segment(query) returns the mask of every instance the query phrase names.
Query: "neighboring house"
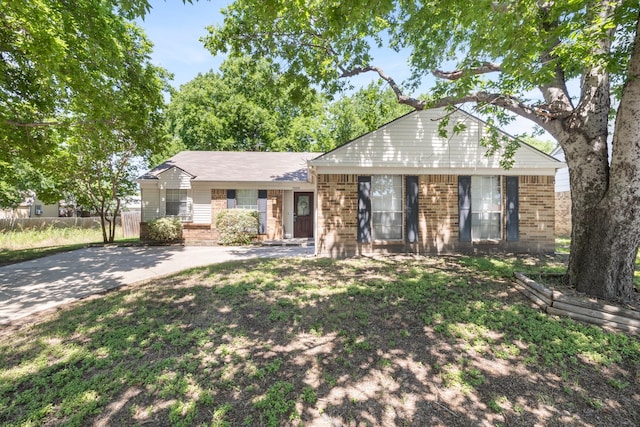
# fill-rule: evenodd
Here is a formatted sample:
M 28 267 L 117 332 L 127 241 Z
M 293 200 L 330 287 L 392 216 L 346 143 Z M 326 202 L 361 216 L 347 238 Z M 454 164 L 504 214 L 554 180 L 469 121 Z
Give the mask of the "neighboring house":
M 571 233 L 571 200 L 569 176 L 568 167 L 557 170 L 555 184 L 555 230 L 557 235 L 562 236 L 569 236 Z M 563 150 L 559 145 L 549 154 L 553 157 L 561 162 L 565 162 L 565 156 Z
M 139 181 L 142 191 L 142 236 L 147 221 L 167 215 L 179 216 L 185 220 L 185 241 L 216 241 L 215 216 L 222 208 L 247 207 L 261 211 L 261 230 L 268 239 L 314 236 L 317 254 L 338 257 L 378 252 L 446 253 L 480 250 L 551 252 L 555 249 L 554 226 L 554 175 L 564 164 L 522 142 L 515 155 L 513 168 L 505 170 L 499 166 L 499 154 L 487 158 L 481 140 L 488 126 L 476 117 L 459 110 L 432 109 L 408 114 L 325 154 L 291 153 L 182 152 L 146 174 Z M 440 136 L 438 123 L 447 116 L 449 121 L 447 136 Z M 464 129 L 456 134 L 453 127 Z
M 63 201 L 55 204 L 46 204 L 38 199 L 37 197 L 28 197 L 15 208 L 0 209 L 0 219 L 40 218 L 48 217 L 74 216 L 74 212 L 73 208 L 68 209 Z
M 313 237 L 314 186 L 308 173 L 307 161 L 320 155 L 320 153 L 248 152 L 227 152 L 183 151 L 139 178 L 142 201 L 141 237 L 145 238 L 147 231 L 146 224 L 153 219 L 166 216 L 174 216 L 183 219 L 183 236 L 186 242 L 212 243 L 218 240 L 218 234 L 214 224 L 218 211 L 233 208 L 257 209 L 260 213 L 260 238 L 265 239 L 280 239 L 298 237 Z

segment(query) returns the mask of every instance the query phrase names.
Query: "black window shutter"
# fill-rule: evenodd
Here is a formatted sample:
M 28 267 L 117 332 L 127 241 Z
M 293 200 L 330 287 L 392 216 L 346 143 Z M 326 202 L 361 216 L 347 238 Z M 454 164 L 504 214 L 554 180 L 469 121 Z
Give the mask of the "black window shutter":
M 418 195 L 419 191 L 418 178 L 417 176 L 406 176 L 406 207 L 405 211 L 406 217 L 406 241 L 410 243 L 414 243 L 418 241 Z
M 518 200 L 519 180 L 517 176 L 506 176 L 506 217 L 507 241 L 515 241 L 519 240 L 519 202 Z
M 259 234 L 266 234 L 267 222 L 267 190 L 258 190 L 258 198 L 259 224 Z
M 357 234 L 357 239 L 359 243 L 371 243 L 371 199 L 370 195 L 371 191 L 371 176 L 358 176 L 358 215 L 357 219 L 358 223 Z
M 463 242 L 471 242 L 471 176 L 458 176 L 458 198 L 459 220 L 459 240 Z
M 234 190 L 227 190 L 227 209 L 232 209 L 236 207 L 236 191 Z

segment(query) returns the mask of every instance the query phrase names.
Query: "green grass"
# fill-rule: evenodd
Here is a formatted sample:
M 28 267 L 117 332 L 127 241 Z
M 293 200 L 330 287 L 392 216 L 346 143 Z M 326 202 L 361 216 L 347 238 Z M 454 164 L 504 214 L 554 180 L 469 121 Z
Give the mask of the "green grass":
M 333 420 L 348 425 L 408 424 L 431 415 L 446 425 L 501 424 L 508 415 L 509 423 L 562 425 L 570 413 L 575 424 L 620 424 L 621 420 L 640 422 L 635 396 L 639 395 L 640 344 L 636 338 L 548 315 L 534 308 L 508 282 L 514 269 L 559 268 L 552 260 L 527 258 L 499 258 L 489 257 L 392 258 L 377 260 L 283 259 L 234 262 L 202 268 L 78 303 L 17 331 L 0 333 L 0 425 L 90 425 L 99 421 L 109 425 L 296 425 Z M 395 418 L 384 418 L 394 408 Z
M 0 265 L 7 264 L 34 259 L 53 254 L 82 248 L 88 244 L 103 243 L 102 233 L 100 229 L 64 228 L 49 227 L 45 229 L 36 230 L 4 231 L 0 232 Z M 139 239 L 123 239 L 119 227 L 116 231 L 116 241 L 121 242 L 137 241 Z

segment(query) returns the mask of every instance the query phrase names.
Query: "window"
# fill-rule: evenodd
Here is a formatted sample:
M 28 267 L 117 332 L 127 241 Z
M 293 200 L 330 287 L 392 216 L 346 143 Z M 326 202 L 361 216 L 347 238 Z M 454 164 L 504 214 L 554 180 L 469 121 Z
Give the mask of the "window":
M 258 190 L 237 190 L 236 195 L 237 204 L 235 208 L 244 209 L 258 210 Z
M 471 176 L 471 236 L 473 241 L 484 240 L 501 240 L 501 230 L 502 200 L 500 188 L 500 180 L 498 176 Z
M 403 235 L 402 232 L 403 221 L 402 198 L 402 179 L 400 175 L 379 175 L 371 177 L 371 204 L 372 218 L 373 240 L 401 240 Z
M 183 220 L 187 220 L 190 219 L 190 215 L 188 207 L 187 193 L 187 189 L 166 189 L 166 215 L 178 217 Z

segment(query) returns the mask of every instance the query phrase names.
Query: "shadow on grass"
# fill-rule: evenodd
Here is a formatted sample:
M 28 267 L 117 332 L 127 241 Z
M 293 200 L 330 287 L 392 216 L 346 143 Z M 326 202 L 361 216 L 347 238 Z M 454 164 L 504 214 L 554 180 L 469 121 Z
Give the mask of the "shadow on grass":
M 637 340 L 570 321 L 554 319 L 533 309 L 503 280 L 510 261 L 497 265 L 490 258 L 453 258 L 318 260 L 279 259 L 232 262 L 189 272 L 80 303 L 26 330 L 0 335 L 0 424 L 127 425 L 149 423 L 156 425 L 425 425 L 538 424 L 631 425 L 640 423 L 637 404 L 640 351 Z

